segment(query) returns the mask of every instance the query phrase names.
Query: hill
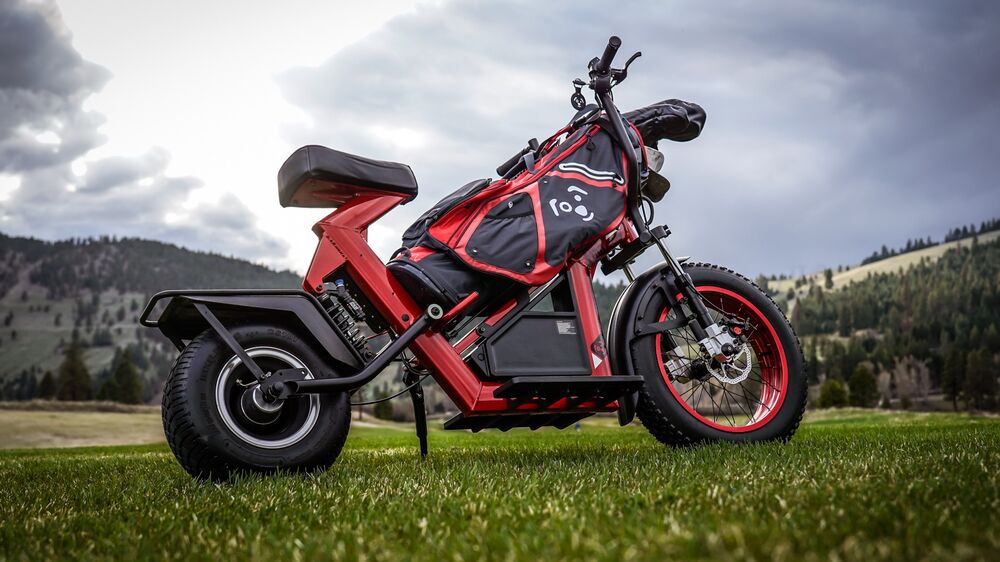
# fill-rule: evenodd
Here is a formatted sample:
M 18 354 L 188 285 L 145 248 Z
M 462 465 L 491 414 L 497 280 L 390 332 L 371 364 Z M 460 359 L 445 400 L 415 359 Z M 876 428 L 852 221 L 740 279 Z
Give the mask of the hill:
M 27 399 L 35 395 L 45 372 L 57 372 L 63 351 L 75 331 L 84 347 L 83 359 L 90 372 L 95 393 L 109 373 L 118 348 L 125 349 L 147 383 L 144 399 L 153 400 L 175 353 L 172 346 L 152 331 L 139 328 L 134 319 L 150 294 L 169 288 L 297 288 L 301 282 L 299 276 L 289 271 L 278 272 L 245 260 L 189 250 L 161 242 L 130 238 L 83 239 L 52 242 L 0 234 L 0 399 Z
M 918 250 L 903 253 L 871 263 L 846 268 L 839 271 L 832 270 L 833 289 L 839 289 L 853 282 L 860 281 L 871 275 L 894 273 L 907 269 L 923 260 L 936 260 L 950 251 L 972 244 L 972 237 L 942 243 Z M 824 271 L 818 271 L 803 276 L 769 280 L 769 287 L 776 294 L 785 295 L 790 287 L 800 294 L 806 294 L 808 284 L 825 284 Z M 993 231 L 979 235 L 976 240 L 981 243 L 987 243 L 1000 238 L 1000 231 Z
M 0 295 L 17 289 L 16 285 L 22 284 L 22 290 L 37 287 L 44 289 L 47 297 L 56 299 L 79 297 L 83 292 L 115 290 L 120 293 L 128 292 L 150 294 L 169 288 L 202 288 L 219 287 L 242 288 L 295 288 L 302 282 L 299 276 L 289 271 L 276 272 L 266 267 L 243 260 L 212 253 L 198 252 L 161 242 L 134 238 L 115 238 L 83 239 L 49 242 L 35 239 L 9 236 L 0 233 Z
M 920 402 L 927 406 L 932 393 L 941 392 L 955 410 L 960 402 L 969 409 L 988 410 L 997 408 L 1000 343 L 1000 238 L 994 234 L 978 237 L 885 260 L 909 259 L 907 267 L 893 263 L 885 269 L 869 268 L 863 277 L 827 290 L 820 283 L 808 283 L 804 294 L 797 297 L 790 319 L 806 344 L 812 377 L 847 380 L 859 372 L 876 377 L 877 397 L 881 403 L 906 406 Z M 926 254 L 932 250 L 939 250 L 934 257 Z

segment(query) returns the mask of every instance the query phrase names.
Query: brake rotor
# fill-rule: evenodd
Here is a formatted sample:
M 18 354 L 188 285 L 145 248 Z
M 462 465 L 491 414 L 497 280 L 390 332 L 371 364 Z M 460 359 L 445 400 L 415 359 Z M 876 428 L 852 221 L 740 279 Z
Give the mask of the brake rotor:
M 742 382 L 747 379 L 752 369 L 752 365 L 749 347 L 744 343 L 740 352 L 733 356 L 725 363 L 721 365 L 719 369 L 714 368 L 707 364 L 706 367 L 711 375 L 719 381 L 725 384 L 737 384 Z M 742 357 L 744 358 L 742 367 L 738 366 L 738 359 Z

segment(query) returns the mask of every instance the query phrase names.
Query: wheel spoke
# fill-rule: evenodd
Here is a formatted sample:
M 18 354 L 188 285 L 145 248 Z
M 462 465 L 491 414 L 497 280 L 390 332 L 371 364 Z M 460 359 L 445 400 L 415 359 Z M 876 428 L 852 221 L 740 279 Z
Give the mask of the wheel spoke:
M 751 414 L 749 414 L 742 404 L 739 401 L 738 397 L 734 394 L 727 388 L 724 388 L 724 390 L 729 398 L 730 397 L 731 402 L 736 402 L 737 406 L 740 408 L 741 412 L 749 418 L 752 418 Z M 747 402 L 748 407 L 750 402 Z
M 741 393 L 745 399 L 748 407 L 750 407 L 752 402 L 755 405 L 750 409 L 754 412 L 749 415 L 749 419 L 751 424 L 755 422 L 755 414 L 757 410 L 761 403 L 759 399 L 752 401 L 746 394 L 746 388 L 741 384 L 739 388 Z

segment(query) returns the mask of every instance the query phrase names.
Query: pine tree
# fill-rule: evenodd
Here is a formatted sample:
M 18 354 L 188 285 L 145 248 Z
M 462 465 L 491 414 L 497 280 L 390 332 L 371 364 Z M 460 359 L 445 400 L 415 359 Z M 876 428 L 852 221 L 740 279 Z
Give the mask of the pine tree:
M 995 407 L 997 390 L 996 369 L 992 357 L 986 349 L 969 352 L 967 357 L 965 379 L 965 400 L 968 407 L 980 410 L 989 410 Z
M 854 370 L 848 381 L 848 385 L 850 392 L 850 404 L 857 407 L 868 408 L 874 407 L 878 398 L 878 391 L 875 377 L 869 369 L 864 365 L 858 365 Z
M 846 337 L 850 335 L 852 326 L 851 323 L 851 319 L 848 311 L 849 309 L 845 306 L 841 306 L 837 311 L 838 334 L 843 337 Z
M 807 369 L 807 376 L 810 384 L 815 384 L 819 382 L 820 363 L 818 358 L 817 347 L 817 339 L 815 336 L 811 338 L 809 349 L 809 353 Z
M 78 335 L 74 330 L 71 341 L 65 350 L 64 359 L 59 368 L 58 387 L 57 396 L 59 400 L 90 400 L 92 396 L 91 379 L 83 358 L 83 354 Z
M 138 373 L 127 352 L 122 352 L 116 368 L 113 373 L 111 379 L 115 381 L 117 392 L 116 400 L 128 404 L 138 404 L 142 402 L 143 389 L 141 380 Z
M 100 401 L 119 401 L 118 396 L 119 392 L 114 375 L 112 373 L 101 385 L 95 398 Z
M 942 389 L 946 397 L 951 400 L 955 411 L 958 411 L 958 398 L 961 396 L 964 385 L 966 358 L 957 345 L 953 345 L 945 356 L 942 372 Z
M 58 389 L 55 378 L 51 371 L 46 371 L 40 383 L 38 395 L 40 399 L 54 399 Z
M 995 351 L 1000 349 L 1000 331 L 995 323 L 991 323 L 985 333 L 983 343 L 986 348 Z

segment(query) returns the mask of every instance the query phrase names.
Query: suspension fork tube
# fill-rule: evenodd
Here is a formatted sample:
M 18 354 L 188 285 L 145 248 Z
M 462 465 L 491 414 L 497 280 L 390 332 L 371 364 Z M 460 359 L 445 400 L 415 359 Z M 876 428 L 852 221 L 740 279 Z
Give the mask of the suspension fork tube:
M 707 309 L 690 276 L 684 271 L 682 266 L 672 255 L 662 238 L 654 235 L 654 242 L 661 253 L 671 272 L 674 276 L 676 286 L 680 293 L 687 299 L 690 308 L 695 317 L 695 322 L 688 324 L 696 338 L 700 341 L 708 337 L 706 328 L 714 323 Z
M 624 274 L 629 283 L 635 282 L 635 277 L 631 269 L 630 265 L 626 264 L 621 268 Z

